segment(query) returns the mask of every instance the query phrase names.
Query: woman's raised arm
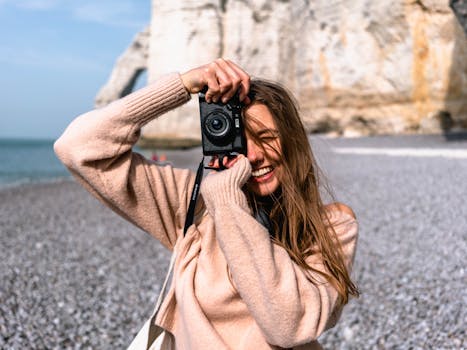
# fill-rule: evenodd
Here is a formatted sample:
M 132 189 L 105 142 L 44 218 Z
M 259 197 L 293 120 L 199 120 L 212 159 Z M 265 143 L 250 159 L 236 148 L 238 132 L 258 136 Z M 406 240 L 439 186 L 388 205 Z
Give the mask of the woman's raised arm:
M 75 119 L 55 143 L 54 148 L 57 155 L 75 177 L 86 189 L 120 215 L 156 237 L 169 249 L 173 246 L 182 228 L 193 178 L 192 174 L 187 170 L 174 169 L 170 167 L 159 167 L 148 161 L 141 155 L 131 150 L 139 137 L 141 127 L 154 118 L 188 101 L 190 97 L 181 79 L 179 74 L 170 74 L 163 77 L 154 83 L 104 107 L 84 114 Z

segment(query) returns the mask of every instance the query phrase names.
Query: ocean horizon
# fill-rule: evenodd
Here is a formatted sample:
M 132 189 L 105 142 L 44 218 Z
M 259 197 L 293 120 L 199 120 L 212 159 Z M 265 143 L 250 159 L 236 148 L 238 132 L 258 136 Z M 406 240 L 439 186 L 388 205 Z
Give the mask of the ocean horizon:
M 73 178 L 68 170 L 60 161 L 55 154 L 53 147 L 55 139 L 36 139 L 0 137 L 0 188 L 11 187 L 26 184 L 48 182 Z M 140 149 L 137 145 L 132 148 L 147 157 L 151 156 L 153 152 L 151 149 Z
M 45 182 L 57 180 L 71 177 L 68 171 L 57 158 L 53 149 L 54 139 L 33 139 L 11 138 L 0 138 L 0 188 L 19 185 L 28 183 Z

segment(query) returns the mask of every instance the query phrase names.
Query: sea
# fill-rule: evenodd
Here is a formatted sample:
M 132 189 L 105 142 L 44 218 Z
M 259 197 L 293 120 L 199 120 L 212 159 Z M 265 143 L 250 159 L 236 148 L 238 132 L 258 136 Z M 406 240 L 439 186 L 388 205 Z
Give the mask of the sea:
M 64 165 L 59 161 L 54 152 L 53 147 L 55 140 L 12 139 L 0 138 L 0 188 L 12 187 L 24 184 L 43 182 L 53 182 L 65 179 L 72 179 L 71 175 Z M 133 146 L 134 150 L 150 158 L 153 153 L 151 149 L 145 150 L 141 149 L 137 146 Z
M 44 182 L 49 182 L 67 178 L 71 178 L 70 174 L 57 158 L 53 150 L 53 146 L 54 140 L 35 140 L 13 139 L 0 139 L 0 188 L 15 186 L 27 183 Z

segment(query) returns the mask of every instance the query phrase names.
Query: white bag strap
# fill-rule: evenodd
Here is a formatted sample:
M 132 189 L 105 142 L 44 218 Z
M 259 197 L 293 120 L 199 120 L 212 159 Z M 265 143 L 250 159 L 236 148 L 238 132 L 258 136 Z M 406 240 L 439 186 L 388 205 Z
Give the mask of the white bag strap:
M 192 192 L 189 206 L 184 226 L 184 236 L 192 224 L 194 220 L 194 215 L 195 209 L 203 174 L 204 164 L 204 157 L 203 157 L 198 167 L 196 175 L 195 181 Z M 153 314 L 151 318 L 155 318 L 165 297 L 167 293 L 167 286 L 171 281 L 173 277 L 173 270 L 176 258 L 176 252 L 175 248 L 174 248 L 169 265 L 168 271 L 161 289 Z
M 155 321 L 163 301 L 167 294 L 168 285 L 170 285 L 173 278 L 173 272 L 176 259 L 177 256 L 175 246 L 171 257 L 167 273 L 156 303 L 153 313 L 149 321 L 148 340 L 146 350 L 150 347 L 154 341 L 164 330 L 156 325 Z M 196 203 L 202 179 L 204 166 L 204 156 L 200 163 L 196 174 L 195 183 L 193 187 L 192 193 L 184 227 L 184 236 L 194 221 L 194 215 Z
M 168 271 L 160 291 L 153 314 L 157 314 L 164 299 L 168 291 L 166 287 L 170 284 L 173 277 L 173 271 L 176 258 L 176 251 L 174 250 L 171 257 L 168 269 Z
M 173 278 L 173 274 L 174 266 L 176 258 L 176 251 L 174 250 L 171 257 L 167 274 L 158 297 L 154 310 L 149 320 L 146 349 L 150 349 L 149 348 L 155 340 L 164 330 L 160 327 L 155 324 L 155 321 L 163 301 L 165 298 L 168 291 L 168 286 Z

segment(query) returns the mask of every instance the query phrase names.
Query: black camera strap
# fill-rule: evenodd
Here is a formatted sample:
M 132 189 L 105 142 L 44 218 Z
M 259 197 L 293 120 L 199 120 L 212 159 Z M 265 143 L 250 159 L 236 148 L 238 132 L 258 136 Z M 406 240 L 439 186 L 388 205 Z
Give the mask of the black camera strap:
M 192 192 L 189 206 L 185 222 L 184 229 L 184 235 L 185 235 L 188 229 L 192 224 L 193 223 L 196 204 L 199 193 L 200 185 L 203 177 L 204 167 L 204 157 L 203 157 L 198 167 L 198 169 L 196 175 L 195 181 Z
M 199 193 L 201 182 L 203 177 L 204 169 L 209 169 L 217 171 L 221 171 L 227 169 L 223 164 L 224 160 L 229 155 L 219 155 L 219 167 L 217 168 L 206 166 L 204 166 L 204 155 L 198 167 L 196 175 L 195 181 L 192 192 L 189 206 L 185 222 L 184 229 L 184 236 L 188 229 L 193 223 L 196 204 Z

